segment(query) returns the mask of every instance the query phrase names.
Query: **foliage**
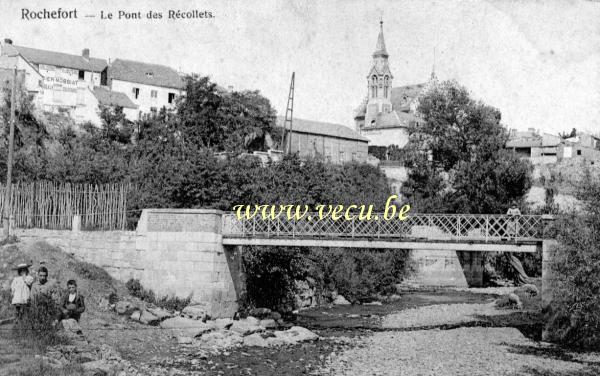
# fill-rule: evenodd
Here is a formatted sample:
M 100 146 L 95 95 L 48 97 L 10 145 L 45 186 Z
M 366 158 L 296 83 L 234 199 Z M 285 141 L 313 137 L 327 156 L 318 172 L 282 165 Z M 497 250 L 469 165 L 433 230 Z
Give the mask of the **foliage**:
M 550 321 L 547 328 L 553 340 L 569 345 L 588 348 L 600 348 L 600 277 L 600 209 L 600 180 L 592 178 L 588 173 L 585 184 L 580 189 L 578 196 L 585 204 L 585 209 L 583 213 L 564 215 L 559 218 L 555 227 L 557 234 L 558 245 L 551 266 L 553 274 L 556 278 L 553 287 L 553 300 L 551 304 Z
M 24 315 L 15 324 L 13 330 L 13 337 L 18 340 L 25 342 L 30 346 L 42 350 L 48 346 L 60 344 L 66 342 L 66 340 L 59 331 L 59 326 L 57 325 L 58 307 L 50 295 L 41 294 L 31 301 L 30 305 L 26 309 Z
M 74 364 L 70 363 L 62 367 L 57 368 L 56 365 L 52 365 L 48 363 L 41 359 L 35 359 L 34 361 L 27 364 L 24 369 L 19 370 L 18 376 L 77 376 L 84 375 L 86 372 L 85 368 L 80 364 Z
M 102 281 L 108 284 L 112 284 L 112 279 L 108 273 L 104 269 L 93 264 L 82 261 L 69 261 L 66 268 L 68 268 L 76 273 L 80 278 L 87 280 L 98 281 Z
M 174 311 L 181 311 L 190 304 L 192 296 L 191 295 L 185 298 L 181 298 L 174 296 L 167 296 L 157 297 L 153 290 L 144 288 L 138 279 L 131 279 L 126 282 L 126 286 L 130 294 L 148 303 L 156 305 L 158 307 Z
M 418 110 L 422 117 L 422 121 L 409 126 L 409 142 L 406 147 L 406 166 L 410 168 L 409 179 L 401 189 L 418 212 L 477 213 L 505 213 L 513 200 L 521 200 L 531 184 L 531 165 L 504 149 L 509 133 L 500 123 L 501 116 L 498 110 L 472 99 L 466 89 L 452 81 L 434 87 L 420 99 Z
M 396 292 L 395 285 L 400 282 L 406 275 L 407 269 L 406 264 L 408 252 L 403 250 L 336 249 L 330 249 L 316 248 L 304 252 L 305 264 L 305 275 L 310 277 L 314 280 L 318 291 L 336 291 L 352 302 L 372 299 L 379 294 L 391 294 Z
M 178 124 L 185 144 L 195 147 L 201 146 L 209 147 L 217 151 L 231 151 L 238 152 L 244 149 L 251 151 L 256 150 L 262 150 L 262 142 L 266 134 L 274 132 L 275 113 L 268 99 L 260 95 L 258 91 L 225 92 L 207 78 L 193 75 L 186 78 L 186 98 L 178 103 L 177 112 Z
M 400 161 L 404 161 L 405 155 L 404 150 L 394 144 L 387 146 L 378 146 L 372 145 L 368 147 L 368 153 L 374 156 L 380 160 Z
M 265 307 L 285 312 L 290 311 L 293 307 L 294 280 L 302 278 L 299 266 L 301 258 L 297 248 L 287 247 L 247 247 L 243 253 L 243 262 L 246 273 L 247 299 L 246 305 L 250 307 Z
M 395 285 L 400 282 L 406 274 L 407 251 L 397 250 L 384 250 L 350 249 L 272 247 L 250 247 L 243 252 L 246 275 L 248 305 L 254 307 L 266 307 L 282 311 L 291 311 L 294 307 L 294 280 L 310 280 L 321 300 L 335 290 L 352 302 L 370 300 L 381 294 L 390 294 L 396 292 Z

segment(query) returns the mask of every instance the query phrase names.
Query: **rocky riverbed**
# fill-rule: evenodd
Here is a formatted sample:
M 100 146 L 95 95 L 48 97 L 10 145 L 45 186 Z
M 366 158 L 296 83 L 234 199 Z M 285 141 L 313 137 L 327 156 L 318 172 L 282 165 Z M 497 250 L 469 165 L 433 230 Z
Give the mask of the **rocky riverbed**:
M 334 305 L 302 311 L 284 321 L 275 313 L 263 312 L 261 317 L 250 317 L 239 320 L 208 320 L 198 311 L 166 318 L 154 327 L 123 314 L 117 321 L 95 321 L 94 326 L 82 327 L 87 343 L 78 347 L 59 345 L 34 361 L 43 361 L 55 367 L 74 362 L 81 368 L 67 375 L 91 374 L 104 375 L 364 375 L 596 375 L 600 374 L 600 354 L 571 352 L 539 341 L 541 326 L 538 297 L 526 300 L 520 305 L 496 307 L 501 296 L 481 290 L 475 291 L 438 290 L 425 292 L 406 292 L 400 298 L 383 304 L 355 305 Z M 0 374 L 11 374 L 2 371 L 2 352 L 0 358 Z M 5 357 L 14 357 L 14 353 L 6 351 Z

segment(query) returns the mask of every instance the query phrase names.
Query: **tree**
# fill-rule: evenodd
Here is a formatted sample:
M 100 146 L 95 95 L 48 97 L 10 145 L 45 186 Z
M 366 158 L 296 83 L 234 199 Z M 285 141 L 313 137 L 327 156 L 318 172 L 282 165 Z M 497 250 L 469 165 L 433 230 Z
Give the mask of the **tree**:
M 422 121 L 409 126 L 409 142 L 405 149 L 406 165 L 409 169 L 409 177 L 402 188 L 402 192 L 412 203 L 416 210 L 423 212 L 473 213 L 504 213 L 512 201 L 522 199 L 531 184 L 531 165 L 503 148 L 508 138 L 508 131 L 500 124 L 501 116 L 499 110 L 472 99 L 466 89 L 455 82 L 447 81 L 430 89 L 419 101 L 418 111 L 421 115 Z
M 560 133 L 560 137 L 563 139 L 565 139 L 577 136 L 577 132 L 576 128 L 572 128 L 572 131 L 570 133 L 564 132 Z
M 263 150 L 264 140 L 267 134 L 277 135 L 275 124 L 275 112 L 269 101 L 257 91 L 227 92 L 221 90 L 206 77 L 201 77 L 194 75 L 186 77 L 186 95 L 178 102 L 177 111 L 179 126 L 184 142 L 199 147 L 209 147 L 216 151 L 231 151 L 235 152 Z

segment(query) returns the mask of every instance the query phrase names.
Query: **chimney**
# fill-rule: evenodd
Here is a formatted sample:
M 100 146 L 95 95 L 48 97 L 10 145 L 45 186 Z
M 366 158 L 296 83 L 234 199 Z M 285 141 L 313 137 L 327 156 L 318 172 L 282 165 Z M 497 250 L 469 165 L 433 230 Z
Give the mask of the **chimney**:
M 84 48 L 86 49 L 83 49 L 82 54 L 83 58 L 86 58 L 84 59 L 89 60 L 90 56 L 90 50 L 88 48 Z
M 12 45 L 13 43 L 12 39 L 6 38 L 4 40 L 5 45 L 6 44 Z

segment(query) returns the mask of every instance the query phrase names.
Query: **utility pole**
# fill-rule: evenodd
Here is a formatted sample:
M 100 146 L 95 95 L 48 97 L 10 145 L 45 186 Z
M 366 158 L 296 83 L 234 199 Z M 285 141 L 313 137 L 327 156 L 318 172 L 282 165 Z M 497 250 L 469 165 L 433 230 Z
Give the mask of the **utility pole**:
M 13 76 L 13 79 L 11 97 L 10 120 L 9 143 L 7 166 L 6 185 L 4 194 L 3 209 L 2 215 L 3 219 L 4 234 L 7 239 L 9 237 L 10 223 L 9 225 L 11 209 L 10 200 L 11 196 L 12 174 L 14 146 L 14 133 L 16 118 L 16 113 L 17 69 L 15 65 Z
M 294 93 L 295 71 L 292 74 L 289 93 L 284 124 L 283 128 L 283 132 L 281 140 L 281 145 L 282 151 L 286 154 L 291 154 L 291 149 L 292 141 L 291 143 L 292 135 L 292 125 L 293 105 Z M 288 143 L 287 150 L 284 144 L 286 131 L 288 122 L 290 128 L 288 136 Z

